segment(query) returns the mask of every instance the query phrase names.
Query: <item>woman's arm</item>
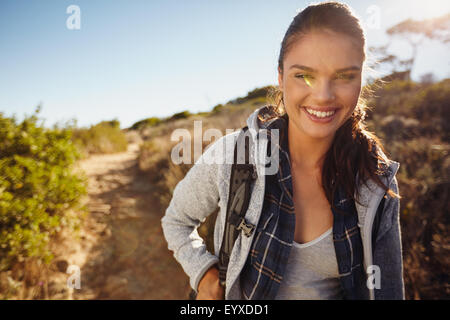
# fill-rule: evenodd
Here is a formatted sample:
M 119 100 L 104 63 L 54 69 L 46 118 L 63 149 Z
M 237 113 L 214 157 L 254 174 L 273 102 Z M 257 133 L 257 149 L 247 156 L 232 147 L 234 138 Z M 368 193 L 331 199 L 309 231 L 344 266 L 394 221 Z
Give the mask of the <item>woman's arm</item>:
M 377 237 L 373 260 L 375 265 L 380 266 L 380 288 L 375 290 L 375 300 L 388 299 L 405 299 L 403 272 L 402 246 L 401 239 L 400 216 L 400 199 L 393 198 L 388 195 L 385 204 L 380 224 L 380 231 Z M 390 185 L 391 190 L 398 194 L 398 184 L 395 176 Z
M 169 250 L 173 251 L 175 259 L 180 263 L 183 269 L 190 279 L 190 284 L 193 289 L 197 291 L 199 282 L 207 270 L 218 262 L 218 257 L 207 251 L 205 243 L 198 233 L 197 228 L 207 217 L 217 209 L 219 200 L 218 181 L 220 165 L 207 160 L 218 155 L 214 153 L 219 151 L 223 137 L 214 142 L 203 154 L 197 161 L 182 180 L 178 182 L 173 192 L 173 196 L 162 220 L 162 227 L 164 235 L 168 243 Z

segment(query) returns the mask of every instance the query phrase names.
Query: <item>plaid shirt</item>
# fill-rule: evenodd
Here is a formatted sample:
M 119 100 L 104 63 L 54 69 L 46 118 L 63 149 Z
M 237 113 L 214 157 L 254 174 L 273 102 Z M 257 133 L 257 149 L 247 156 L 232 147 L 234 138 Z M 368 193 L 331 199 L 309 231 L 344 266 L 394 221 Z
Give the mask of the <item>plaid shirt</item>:
M 243 297 L 248 300 L 259 299 L 274 299 L 277 293 L 283 277 L 294 238 L 295 224 L 295 214 L 292 193 L 292 184 L 287 131 L 287 113 L 283 117 L 271 120 L 261 126 L 268 129 L 268 136 L 270 141 L 270 129 L 275 128 L 280 129 L 280 145 L 272 147 L 279 151 L 280 158 L 278 173 L 273 175 L 266 175 L 265 190 L 265 195 L 262 212 L 250 250 L 240 278 Z M 346 199 L 341 188 L 337 188 L 335 196 L 335 206 L 347 214 L 339 213 L 332 209 L 334 219 L 333 224 L 333 238 L 336 255 L 341 286 L 344 299 L 368 299 L 368 292 L 363 264 L 363 250 L 356 209 L 353 200 Z

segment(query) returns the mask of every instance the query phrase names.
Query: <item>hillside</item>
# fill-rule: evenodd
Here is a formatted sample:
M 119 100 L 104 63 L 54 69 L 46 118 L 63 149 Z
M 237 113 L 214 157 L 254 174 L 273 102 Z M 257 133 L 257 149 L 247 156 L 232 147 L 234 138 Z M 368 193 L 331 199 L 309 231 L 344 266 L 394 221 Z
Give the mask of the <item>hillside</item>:
M 180 141 L 172 141 L 171 136 L 176 129 L 186 129 L 193 137 L 195 121 L 201 121 L 202 132 L 210 128 L 219 130 L 223 134 L 242 127 L 251 112 L 267 103 L 265 87 L 249 92 L 248 96 L 234 99 L 225 104 L 213 107 L 211 111 L 197 114 L 182 112 L 165 119 L 148 118 L 138 122 L 134 127 L 119 130 L 117 122 L 104 122 L 87 130 L 77 132 L 75 139 L 86 156 L 75 163 L 74 175 L 87 177 L 87 194 L 82 199 L 89 213 L 75 212 L 82 221 L 77 232 L 66 227 L 60 228 L 49 244 L 49 250 L 54 254 L 51 263 L 46 265 L 42 257 L 24 258 L 0 273 L 0 298 L 12 299 L 185 299 L 189 291 L 188 279 L 169 251 L 163 237 L 160 222 L 176 185 L 185 175 L 194 161 L 194 152 L 190 153 L 191 164 L 174 164 L 171 160 L 171 149 Z M 450 78 L 439 82 L 423 84 L 402 80 L 395 80 L 389 83 L 373 85 L 373 95 L 367 102 L 371 108 L 367 120 L 368 129 L 380 137 L 389 157 L 401 163 L 397 176 L 401 197 L 401 222 L 404 259 L 404 273 L 407 299 L 441 299 L 450 297 L 448 271 L 450 264 L 447 252 L 450 245 L 449 228 L 450 144 L 449 128 Z M 198 230 L 212 251 L 212 231 L 216 213 L 212 213 Z M 81 271 L 81 289 L 67 287 L 69 265 L 77 265 Z M 23 187 L 17 184 L 17 196 L 23 194 Z M 203 141 L 202 150 L 206 148 L 213 141 Z

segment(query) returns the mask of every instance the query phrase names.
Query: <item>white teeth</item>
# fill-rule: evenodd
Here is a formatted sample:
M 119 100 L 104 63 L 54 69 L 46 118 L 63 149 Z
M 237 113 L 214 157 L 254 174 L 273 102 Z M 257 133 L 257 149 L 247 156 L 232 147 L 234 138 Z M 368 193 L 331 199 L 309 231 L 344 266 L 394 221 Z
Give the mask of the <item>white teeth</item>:
M 335 109 L 334 111 L 324 112 L 320 112 L 307 108 L 306 109 L 308 112 L 309 113 L 321 118 L 328 117 L 334 114 L 335 113 Z

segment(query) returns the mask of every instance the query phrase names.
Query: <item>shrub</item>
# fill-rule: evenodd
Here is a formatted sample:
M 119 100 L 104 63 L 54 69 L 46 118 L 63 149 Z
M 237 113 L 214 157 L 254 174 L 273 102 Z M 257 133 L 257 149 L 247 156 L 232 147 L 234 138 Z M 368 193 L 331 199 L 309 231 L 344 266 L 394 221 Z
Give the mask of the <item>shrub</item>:
M 402 115 L 406 117 L 410 117 L 412 103 L 410 102 L 414 99 L 414 95 L 419 89 L 419 85 L 411 81 L 395 80 L 394 81 L 381 84 L 382 83 L 377 82 L 373 85 L 369 86 L 373 91 L 373 96 L 368 99 L 368 105 L 372 108 L 374 113 L 386 116 L 394 114 L 395 115 Z
M 156 117 L 151 117 L 137 122 L 133 124 L 130 128 L 132 130 L 138 130 L 142 129 L 146 127 L 151 127 L 159 124 L 163 121 L 162 120 Z
M 388 136 L 390 140 L 396 139 L 405 140 L 420 136 L 421 128 L 420 123 L 417 119 L 411 118 L 405 118 L 402 116 L 390 115 L 383 118 L 380 123 L 380 127 L 379 136 L 383 138 Z
M 77 219 L 71 215 L 71 209 L 80 208 L 80 197 L 86 194 L 86 180 L 71 173 L 71 167 L 80 156 L 72 142 L 70 129 L 46 129 L 37 124 L 37 116 L 26 117 L 21 123 L 16 123 L 16 119 L 4 117 L 0 112 L 0 266 L 0 270 L 6 270 L 15 262 L 31 257 L 40 259 L 45 262 L 50 262 L 52 254 L 48 248 L 49 240 L 64 226 L 75 229 L 77 225 Z
M 221 111 L 222 111 L 224 106 L 221 104 L 219 104 L 215 106 L 212 111 L 213 113 L 217 113 Z
M 414 116 L 422 122 L 425 127 L 429 128 L 428 132 L 423 133 L 429 136 L 441 134 L 446 142 L 450 142 L 450 114 L 449 110 L 450 96 L 450 79 L 446 79 L 446 80 L 427 86 L 416 94 L 415 98 L 412 104 L 412 112 Z
M 449 219 L 448 215 L 449 207 L 450 165 L 448 156 L 450 149 L 449 144 L 444 144 L 438 140 L 433 141 L 423 137 L 405 141 L 396 141 L 389 146 L 394 159 L 400 162 L 400 167 L 398 175 L 399 187 L 402 196 L 401 203 L 402 240 L 403 244 L 405 272 L 405 284 L 407 297 L 419 299 L 430 299 L 443 298 L 448 295 L 448 269 L 449 261 L 445 252 L 450 238 L 448 229 Z
M 437 299 L 448 297 L 450 293 L 448 285 L 448 267 L 450 262 L 445 253 L 450 237 L 448 230 L 448 223 L 450 174 L 449 147 L 448 107 L 450 102 L 450 80 L 447 79 L 433 84 L 419 84 L 409 81 L 395 80 L 378 89 L 370 102 L 373 107 L 374 116 L 371 124 L 374 130 L 382 139 L 390 157 L 401 164 L 397 175 L 401 197 L 401 206 L 402 241 L 404 253 L 404 268 L 406 299 Z
M 269 91 L 274 87 L 272 86 L 267 86 L 265 87 L 257 88 L 251 91 L 249 91 L 245 97 L 240 97 L 230 101 L 227 103 L 236 104 L 242 104 L 250 100 L 255 99 L 262 98 L 262 100 L 265 100 L 268 95 Z
M 436 137 L 440 137 L 447 142 L 450 140 L 450 120 L 448 111 L 450 100 L 450 79 L 447 79 L 434 84 L 419 84 L 409 81 L 404 81 L 398 80 L 387 83 L 379 87 L 374 92 L 374 96 L 368 99 L 368 104 L 374 112 L 374 120 L 381 122 L 375 124 L 382 130 L 377 132 L 386 137 L 405 140 L 420 136 L 424 136 L 429 138 Z
M 103 121 L 98 124 L 100 125 L 109 126 L 116 129 L 120 129 L 120 122 L 116 119 L 109 121 Z
M 90 154 L 107 153 L 121 152 L 127 150 L 128 143 L 125 135 L 120 128 L 120 123 L 116 120 L 111 121 L 104 121 L 92 126 L 88 129 L 83 128 L 79 129 L 74 128 L 72 138 L 78 148 L 83 156 L 86 156 Z
M 180 119 L 185 119 L 192 115 L 191 114 L 189 111 L 184 111 L 177 113 L 171 116 L 167 121 L 177 120 Z

